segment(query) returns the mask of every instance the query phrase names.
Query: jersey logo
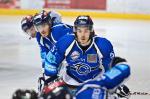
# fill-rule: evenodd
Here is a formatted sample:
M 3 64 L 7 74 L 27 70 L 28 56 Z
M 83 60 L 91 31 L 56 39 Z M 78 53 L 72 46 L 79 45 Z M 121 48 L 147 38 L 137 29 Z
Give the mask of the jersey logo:
M 74 51 L 73 53 L 72 51 L 71 58 L 73 60 L 75 60 L 79 58 L 80 57 L 80 53 L 78 51 Z
M 97 54 L 87 54 L 87 62 L 92 63 L 97 63 Z
M 71 68 L 74 69 L 75 69 L 78 74 L 81 75 L 86 75 L 90 73 L 91 71 L 91 67 L 87 64 L 79 62 L 80 63 L 74 64 L 75 65 Z

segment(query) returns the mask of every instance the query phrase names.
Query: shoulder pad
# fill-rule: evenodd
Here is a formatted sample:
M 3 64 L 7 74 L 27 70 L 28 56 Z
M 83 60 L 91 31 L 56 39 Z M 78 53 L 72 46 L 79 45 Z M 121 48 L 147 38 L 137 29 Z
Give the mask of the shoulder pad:
M 72 30 L 73 32 L 72 28 L 67 27 L 63 24 L 58 24 L 54 26 L 53 26 L 52 30 L 51 34 L 52 33 L 51 35 L 55 41 L 57 41 L 62 37 L 67 34 L 71 34 Z
M 60 49 L 61 52 L 62 50 L 65 51 L 66 51 L 66 50 L 71 44 L 75 39 L 75 35 L 71 34 L 67 35 L 66 35 L 63 37 L 56 43 L 56 47 L 59 49 Z
M 105 38 L 99 37 L 96 36 L 95 38 L 95 42 L 98 47 L 102 53 L 103 55 L 111 52 L 112 50 L 113 52 L 113 47 L 110 41 Z

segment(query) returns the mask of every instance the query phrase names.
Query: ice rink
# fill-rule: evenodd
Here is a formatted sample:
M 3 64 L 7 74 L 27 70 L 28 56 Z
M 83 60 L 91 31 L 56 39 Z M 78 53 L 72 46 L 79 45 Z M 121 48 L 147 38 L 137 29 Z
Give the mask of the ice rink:
M 23 16 L 0 16 L 0 99 L 10 99 L 12 94 L 16 89 L 21 88 L 37 89 L 37 79 L 41 72 L 41 65 L 39 53 L 39 48 L 37 44 L 35 39 L 28 40 L 28 36 L 26 36 L 21 30 L 20 21 L 22 17 Z M 150 93 L 150 57 L 150 21 L 146 20 L 131 20 L 111 19 L 93 19 L 94 23 L 94 27 L 97 34 L 100 36 L 108 38 L 112 43 L 113 44 L 116 55 L 116 56 L 120 56 L 126 58 L 131 66 L 132 75 L 129 79 L 126 84 L 127 84 L 132 92 L 146 92 Z M 132 94 L 131 99 L 150 99 L 150 95 L 133 95 Z M 76 18 L 67 18 L 63 17 L 63 22 L 70 24 L 73 24 L 74 19 Z

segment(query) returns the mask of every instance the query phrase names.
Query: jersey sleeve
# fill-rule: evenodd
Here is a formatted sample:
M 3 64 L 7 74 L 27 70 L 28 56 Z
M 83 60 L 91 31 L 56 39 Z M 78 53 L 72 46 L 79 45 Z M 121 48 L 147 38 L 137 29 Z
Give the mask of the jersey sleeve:
M 49 50 L 45 47 L 43 47 L 45 46 L 40 43 L 41 36 L 39 32 L 37 32 L 36 37 L 36 39 L 40 48 L 40 54 L 42 61 L 42 67 L 44 68 L 45 59 L 46 55 L 47 54 Z
M 40 47 L 40 54 L 42 61 L 42 66 L 44 69 L 45 60 L 46 56 L 49 51 L 48 49 L 41 45 L 39 45 Z
M 73 32 L 73 31 L 72 27 L 68 27 L 70 26 L 62 23 L 60 24 L 54 25 L 52 29 L 52 37 L 55 42 L 56 40 L 56 42 L 64 36 L 68 34 L 72 34 Z
M 60 65 L 65 58 L 65 54 L 66 50 L 71 43 L 73 42 L 74 38 L 74 36 L 69 35 L 65 35 L 67 36 L 62 37 L 55 45 L 48 53 L 45 59 L 45 69 L 44 67 L 45 71 L 45 74 L 48 76 L 53 76 L 57 74 L 59 65 Z
M 58 71 L 58 68 L 60 64 L 63 60 L 64 58 L 64 54 L 62 54 L 59 50 L 58 46 L 57 45 L 53 47 L 48 53 L 45 59 L 45 65 L 44 70 L 46 71 L 44 71 L 47 76 L 53 76 L 57 75 Z
M 100 38 L 98 42 L 98 45 L 101 52 L 103 56 L 102 61 L 102 65 L 104 66 L 105 70 L 106 71 L 110 69 L 110 64 L 112 60 L 115 56 L 115 54 L 113 48 L 113 47 L 110 41 L 104 38 Z
M 104 56 L 102 59 L 102 64 L 106 67 L 106 71 L 110 69 L 110 64 L 115 55 L 114 52 L 112 44 L 108 41 L 107 44 L 106 48 L 107 46 L 106 50 L 107 49 L 105 53 L 105 50 L 103 54 Z

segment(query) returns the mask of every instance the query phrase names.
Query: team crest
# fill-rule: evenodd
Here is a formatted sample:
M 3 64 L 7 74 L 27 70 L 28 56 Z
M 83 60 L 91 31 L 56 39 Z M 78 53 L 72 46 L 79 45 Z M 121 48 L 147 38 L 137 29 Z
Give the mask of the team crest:
M 78 63 L 73 65 L 75 66 L 71 68 L 75 68 L 76 72 L 80 75 L 86 75 L 90 73 L 91 71 L 91 67 L 87 64 L 80 62 Z
M 73 51 L 75 52 L 72 52 L 71 56 L 72 60 L 75 60 L 79 58 L 80 57 L 80 53 L 77 51 Z
M 97 61 L 97 54 L 88 54 L 87 57 L 87 62 L 92 63 L 96 63 Z

